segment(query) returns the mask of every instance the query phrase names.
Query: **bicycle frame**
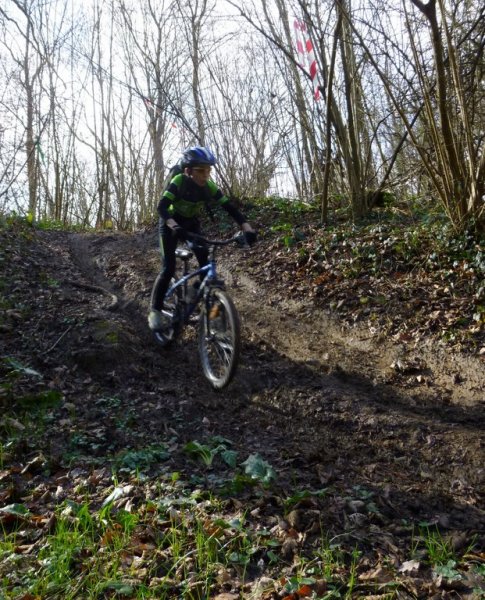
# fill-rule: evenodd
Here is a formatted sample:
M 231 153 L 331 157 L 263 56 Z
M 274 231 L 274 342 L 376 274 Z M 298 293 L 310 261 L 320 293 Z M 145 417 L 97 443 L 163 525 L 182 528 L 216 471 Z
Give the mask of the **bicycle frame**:
M 192 255 L 182 253 L 178 251 L 177 258 L 183 261 L 183 274 L 167 291 L 166 298 L 170 298 L 174 294 L 176 294 L 178 289 L 183 289 L 182 299 L 187 299 L 187 283 L 191 280 L 205 273 L 195 297 L 191 303 L 184 302 L 182 315 L 184 324 L 186 323 L 198 305 L 204 294 L 204 291 L 210 287 L 215 287 L 224 288 L 224 281 L 217 277 L 217 273 L 215 257 L 216 246 L 221 244 L 210 244 L 210 253 L 209 262 L 205 265 L 193 271 L 188 272 L 188 262 Z

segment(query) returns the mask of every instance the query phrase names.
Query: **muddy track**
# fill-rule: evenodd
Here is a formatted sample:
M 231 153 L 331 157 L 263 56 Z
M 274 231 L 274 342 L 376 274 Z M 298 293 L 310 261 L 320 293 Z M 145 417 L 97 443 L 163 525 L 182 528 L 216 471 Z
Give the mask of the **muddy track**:
M 465 386 L 453 385 L 457 370 L 464 366 L 450 356 L 440 372 L 438 352 L 422 351 L 419 373 L 427 383 L 421 386 L 414 371 L 415 353 L 382 340 L 365 339 L 365 335 L 345 332 L 309 305 L 274 297 L 269 289 L 256 282 L 245 268 L 244 257 L 233 252 L 220 264 L 243 319 L 243 348 L 241 365 L 235 381 L 227 390 L 217 393 L 211 390 L 200 373 L 194 331 L 189 329 L 170 352 L 160 351 L 152 344 L 145 324 L 150 290 L 159 261 L 153 232 L 132 235 L 71 235 L 68 240 L 72 259 L 88 282 L 106 291 L 106 304 L 115 293 L 119 301 L 114 316 L 130 330 L 128 354 L 133 371 L 128 385 L 137 392 L 137 404 L 149 413 L 156 393 L 158 410 L 150 418 L 176 428 L 183 421 L 187 438 L 209 434 L 224 435 L 247 453 L 258 452 L 278 468 L 279 472 L 308 486 L 361 485 L 377 491 L 383 509 L 395 517 L 417 516 L 439 522 L 450 528 L 470 528 L 478 532 L 484 524 L 483 499 L 484 472 L 482 375 L 471 370 Z M 407 363 L 400 371 L 390 365 Z

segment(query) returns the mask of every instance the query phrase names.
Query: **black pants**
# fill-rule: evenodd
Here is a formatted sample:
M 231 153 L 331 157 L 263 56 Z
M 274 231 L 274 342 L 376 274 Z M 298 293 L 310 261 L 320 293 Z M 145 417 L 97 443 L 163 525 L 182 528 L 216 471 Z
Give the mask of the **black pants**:
M 151 308 L 157 310 L 161 310 L 163 306 L 163 301 L 171 280 L 175 273 L 176 261 L 175 251 L 179 240 L 177 234 L 160 219 L 159 226 L 159 231 L 160 249 L 162 256 L 163 264 L 162 269 L 155 281 L 152 289 L 151 300 Z M 208 261 L 208 247 L 197 244 L 191 247 L 201 267 L 206 265 Z M 200 234 L 200 224 L 198 220 L 194 219 L 189 220 L 177 218 L 178 224 L 185 230 L 194 233 Z

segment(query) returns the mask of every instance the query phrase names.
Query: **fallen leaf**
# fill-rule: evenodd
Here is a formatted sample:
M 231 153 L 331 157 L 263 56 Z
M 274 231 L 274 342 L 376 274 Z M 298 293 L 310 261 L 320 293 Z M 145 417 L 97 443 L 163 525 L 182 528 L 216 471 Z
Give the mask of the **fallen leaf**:
M 25 426 L 20 422 L 16 419 L 9 417 L 5 418 L 5 423 L 9 425 L 14 429 L 18 431 L 23 431 L 25 430 Z
M 307 597 L 312 595 L 313 591 L 312 587 L 308 585 L 304 585 L 298 589 L 297 593 L 299 597 Z
M 416 560 L 410 560 L 404 562 L 399 569 L 399 572 L 406 574 L 410 574 L 419 572 L 420 566 L 420 562 Z
M 375 580 L 381 582 L 385 582 L 389 581 L 393 578 L 388 571 L 381 566 L 377 566 L 376 568 L 370 570 L 363 573 L 359 575 L 358 579 L 362 581 L 366 581 Z
M 128 485 L 123 487 L 117 486 L 119 487 L 114 488 L 113 492 L 105 499 L 102 506 L 104 507 L 110 503 L 130 494 L 133 491 L 134 487 L 133 485 Z
M 25 518 L 29 516 L 29 510 L 22 504 L 15 503 L 6 506 L 0 509 L 0 519 L 3 516 L 8 517 L 12 517 Z
M 22 470 L 21 473 L 23 475 L 29 472 L 32 472 L 40 470 L 45 463 L 46 461 L 44 456 L 43 455 L 39 455 L 36 457 L 28 462 Z

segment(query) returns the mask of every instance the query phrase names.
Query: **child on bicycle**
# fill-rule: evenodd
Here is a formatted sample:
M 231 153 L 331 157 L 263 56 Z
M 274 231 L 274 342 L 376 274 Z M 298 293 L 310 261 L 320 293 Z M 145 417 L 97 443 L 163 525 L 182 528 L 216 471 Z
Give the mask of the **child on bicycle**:
M 148 322 L 150 330 L 158 330 L 162 328 L 162 317 L 161 312 L 165 295 L 175 271 L 176 260 L 175 252 L 178 241 L 187 240 L 187 233 L 201 234 L 199 218 L 205 207 L 220 206 L 238 223 L 244 233 L 246 241 L 251 246 L 256 240 L 256 233 L 245 217 L 230 201 L 210 178 L 211 169 L 216 163 L 216 158 L 208 148 L 196 146 L 188 149 L 183 153 L 182 163 L 184 172 L 175 176 L 163 194 L 157 208 L 160 218 L 160 248 L 163 259 L 163 267 L 154 284 L 151 297 L 151 309 L 148 316 Z M 197 244 L 192 248 L 201 267 L 208 263 L 208 249 Z

